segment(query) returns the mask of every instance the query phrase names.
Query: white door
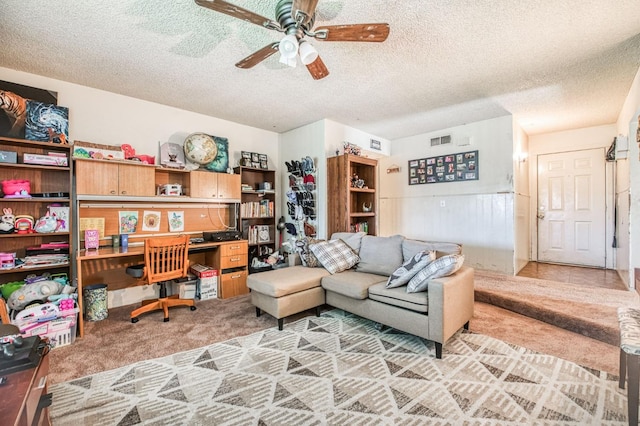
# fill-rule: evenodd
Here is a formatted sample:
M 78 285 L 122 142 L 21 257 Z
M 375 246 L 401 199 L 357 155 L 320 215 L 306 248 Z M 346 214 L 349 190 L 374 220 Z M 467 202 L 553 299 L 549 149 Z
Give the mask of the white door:
M 604 148 L 543 155 L 538 156 L 538 260 L 542 262 L 561 263 L 605 268 L 605 157 Z

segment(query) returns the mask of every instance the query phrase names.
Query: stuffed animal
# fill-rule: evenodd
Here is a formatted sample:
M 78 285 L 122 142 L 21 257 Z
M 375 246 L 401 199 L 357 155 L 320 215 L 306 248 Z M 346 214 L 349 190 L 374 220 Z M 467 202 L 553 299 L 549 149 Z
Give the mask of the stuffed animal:
M 0 219 L 0 233 L 13 233 L 15 230 L 15 217 L 13 213 L 11 208 L 3 208 L 4 213 Z
M 35 225 L 34 230 L 38 233 L 48 233 L 55 232 L 58 227 L 58 221 L 55 215 L 51 215 L 48 211 L 47 214 L 39 219 Z

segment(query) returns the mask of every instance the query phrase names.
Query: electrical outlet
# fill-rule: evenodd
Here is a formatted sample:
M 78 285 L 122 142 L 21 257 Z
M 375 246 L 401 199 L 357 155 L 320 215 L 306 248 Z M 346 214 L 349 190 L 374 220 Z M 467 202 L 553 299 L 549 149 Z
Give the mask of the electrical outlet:
M 446 205 L 445 200 L 441 200 L 440 203 L 440 207 L 445 207 Z

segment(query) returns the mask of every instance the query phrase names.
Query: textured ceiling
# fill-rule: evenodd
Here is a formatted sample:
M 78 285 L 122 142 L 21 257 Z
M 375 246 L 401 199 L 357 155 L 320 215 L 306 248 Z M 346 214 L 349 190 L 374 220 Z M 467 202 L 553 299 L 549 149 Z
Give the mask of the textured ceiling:
M 327 118 L 391 140 L 511 113 L 529 135 L 615 122 L 640 64 L 640 5 L 637 0 L 442 0 L 422 1 L 354 0 L 319 0 L 315 26 L 355 23 L 388 22 L 392 29 L 385 43 L 322 42 L 311 39 L 331 74 L 316 82 L 302 65 L 294 69 L 281 65 L 276 54 L 250 70 L 237 69 L 233 64 L 269 43 L 280 39 L 282 34 L 197 6 L 193 0 L 57 0 L 53 2 L 7 0 L 0 3 L 0 66 L 41 75 L 172 106 L 280 133 Z M 233 3 L 274 19 L 275 0 L 237 0 Z

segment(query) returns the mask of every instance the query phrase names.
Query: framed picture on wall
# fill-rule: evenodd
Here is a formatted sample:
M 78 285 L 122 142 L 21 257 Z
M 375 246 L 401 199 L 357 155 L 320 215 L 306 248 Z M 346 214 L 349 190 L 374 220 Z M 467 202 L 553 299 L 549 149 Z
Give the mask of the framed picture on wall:
M 478 163 L 478 150 L 432 157 L 413 160 L 409 160 L 408 164 L 409 173 L 408 171 L 409 185 L 427 184 L 445 182 L 467 181 L 479 179 Z

